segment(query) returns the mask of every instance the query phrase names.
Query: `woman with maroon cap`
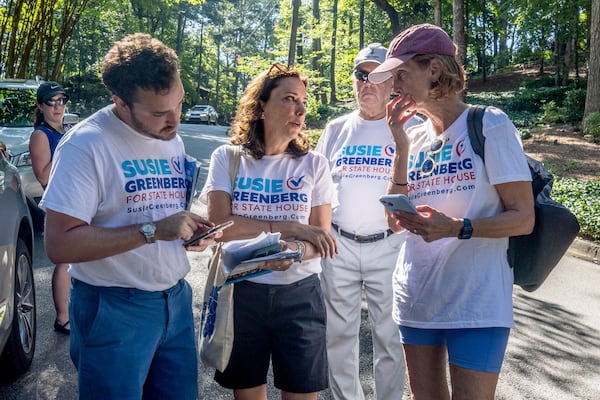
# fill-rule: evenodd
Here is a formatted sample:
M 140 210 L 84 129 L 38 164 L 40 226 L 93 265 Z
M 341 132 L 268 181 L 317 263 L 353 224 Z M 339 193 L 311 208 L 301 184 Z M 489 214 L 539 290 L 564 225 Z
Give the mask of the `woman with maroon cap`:
M 387 104 L 387 120 L 393 135 L 396 148 L 388 190 L 389 194 L 406 194 L 418 208 L 418 214 L 398 212 L 391 216 L 390 224 L 399 224 L 408 231 L 406 241 L 400 252 L 393 279 L 394 295 L 393 318 L 400 327 L 411 391 L 414 399 L 493 399 L 510 331 L 514 325 L 512 306 L 513 273 L 507 261 L 508 236 L 530 234 L 534 223 L 534 210 L 529 171 L 518 132 L 507 116 L 496 107 L 487 107 L 483 119 L 486 158 L 485 163 L 474 152 L 468 136 L 467 117 L 469 107 L 459 96 L 465 87 L 465 72 L 455 59 L 455 45 L 447 34 L 435 25 L 423 24 L 411 27 L 396 36 L 389 47 L 385 61 L 371 72 L 369 79 L 375 83 L 393 79 L 394 90 L 399 96 Z M 417 112 L 429 118 L 424 123 L 405 130 L 403 124 Z M 446 371 L 449 362 L 451 393 L 447 384 Z
M 61 86 L 55 82 L 44 82 L 37 89 L 37 106 L 35 112 L 34 131 L 31 136 L 29 146 L 33 171 L 37 179 L 44 189 L 48 183 L 53 155 L 58 143 L 65 133 L 62 122 L 69 97 Z M 70 276 L 68 272 L 69 264 L 56 264 L 52 278 L 52 291 L 56 314 L 54 329 L 59 333 L 70 334 L 68 306 L 70 287 Z

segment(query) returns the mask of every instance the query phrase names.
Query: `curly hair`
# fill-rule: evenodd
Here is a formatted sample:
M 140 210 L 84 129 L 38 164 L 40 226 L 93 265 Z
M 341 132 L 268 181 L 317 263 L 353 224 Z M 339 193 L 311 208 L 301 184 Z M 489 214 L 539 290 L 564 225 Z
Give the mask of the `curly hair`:
M 265 154 L 264 136 L 265 137 L 263 120 L 261 119 L 262 111 L 261 102 L 267 102 L 273 90 L 278 87 L 282 79 L 290 77 L 300 79 L 304 86 L 308 88 L 308 78 L 292 67 L 284 67 L 278 64 L 273 64 L 269 70 L 261 72 L 250 82 L 245 91 L 236 110 L 236 114 L 231 124 L 231 143 L 242 146 L 246 153 L 257 159 L 261 159 Z M 310 149 L 310 144 L 306 134 L 300 133 L 297 138 L 289 143 L 286 152 L 295 157 L 304 156 Z
M 122 99 L 129 107 L 134 103 L 137 89 L 152 90 L 158 93 L 169 89 L 179 73 L 180 65 L 179 59 L 175 51 L 156 39 L 147 34 L 137 33 L 126 36 L 115 44 L 107 53 L 102 63 L 102 81 L 111 94 L 115 95 Z
M 434 59 L 439 60 L 442 67 L 442 72 L 438 81 L 434 83 L 430 91 L 429 96 L 436 100 L 451 95 L 457 94 L 461 92 L 465 89 L 466 76 L 463 67 L 459 65 L 454 56 L 431 54 L 425 55 L 416 55 L 413 59 L 421 68 L 425 68 Z

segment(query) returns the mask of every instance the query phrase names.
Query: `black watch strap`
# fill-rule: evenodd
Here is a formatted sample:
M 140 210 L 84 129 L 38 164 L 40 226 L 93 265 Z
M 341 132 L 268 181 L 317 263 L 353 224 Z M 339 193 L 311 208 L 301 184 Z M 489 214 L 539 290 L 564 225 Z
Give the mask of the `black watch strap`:
M 458 237 L 460 239 L 471 239 L 473 230 L 472 225 L 470 219 L 466 218 L 464 218 L 463 222 L 463 226 Z

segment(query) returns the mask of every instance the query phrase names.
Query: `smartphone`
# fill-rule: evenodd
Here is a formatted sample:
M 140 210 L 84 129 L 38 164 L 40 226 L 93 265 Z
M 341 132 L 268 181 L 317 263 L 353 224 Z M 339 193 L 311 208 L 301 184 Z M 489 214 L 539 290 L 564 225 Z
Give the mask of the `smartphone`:
M 392 100 L 397 97 L 401 95 L 398 93 L 392 93 L 389 98 L 389 100 Z
M 402 211 L 415 214 L 419 214 L 416 208 L 406 195 L 402 194 L 391 194 L 389 195 L 384 195 L 380 196 L 379 200 L 386 208 L 389 212 L 393 213 L 398 211 Z
M 215 226 L 203 232 L 193 236 L 188 240 L 183 243 L 184 246 L 188 246 L 196 244 L 199 241 L 203 239 L 213 235 L 233 225 L 235 221 L 230 220 L 223 223 Z

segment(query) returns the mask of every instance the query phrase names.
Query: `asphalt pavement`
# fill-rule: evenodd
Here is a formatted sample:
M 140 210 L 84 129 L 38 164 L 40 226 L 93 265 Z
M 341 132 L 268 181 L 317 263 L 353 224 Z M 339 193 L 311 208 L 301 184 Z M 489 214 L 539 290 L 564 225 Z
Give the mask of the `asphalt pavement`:
M 496 399 L 517 400 L 525 399 L 556 400 L 600 400 L 600 279 L 599 246 L 578 239 L 541 288 L 531 294 L 515 286 L 514 303 L 516 326 L 511 333 L 505 360 L 498 384 Z M 53 266 L 45 255 L 42 236 L 37 235 L 34 266 L 36 288 L 38 325 L 36 354 L 30 371 L 15 382 L 0 382 L 0 400 L 44 400 L 49 399 L 68 400 L 77 399 L 77 374 L 69 358 L 69 341 L 67 336 L 54 332 L 52 326 L 54 315 L 51 294 L 51 277 Z M 366 305 L 363 301 L 363 320 L 360 332 L 361 379 L 367 400 L 373 400 L 372 354 Z M 210 251 L 199 253 L 188 253 L 192 268 L 187 278 L 194 290 L 193 308 L 197 324 L 200 317 L 203 291 Z M 212 380 L 213 370 L 205 368 L 199 362 L 199 399 L 215 400 L 232 398 L 231 392 L 220 387 Z M 211 149 L 205 140 L 190 134 L 185 148 L 197 141 L 204 153 L 197 156 L 206 168 Z M 270 376 L 268 385 L 269 399 L 280 399 Z M 216 131 L 210 141 L 221 143 L 227 141 L 222 132 Z M 319 400 L 332 399 L 328 390 L 319 394 Z M 195 204 L 193 209 L 204 216 L 206 211 L 201 205 Z M 407 391 L 401 400 L 409 399 Z M 182 125 L 183 129 L 193 129 Z

